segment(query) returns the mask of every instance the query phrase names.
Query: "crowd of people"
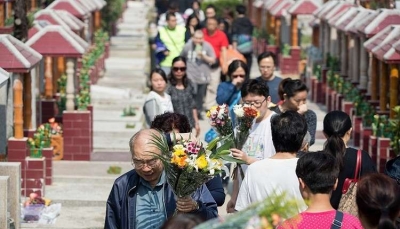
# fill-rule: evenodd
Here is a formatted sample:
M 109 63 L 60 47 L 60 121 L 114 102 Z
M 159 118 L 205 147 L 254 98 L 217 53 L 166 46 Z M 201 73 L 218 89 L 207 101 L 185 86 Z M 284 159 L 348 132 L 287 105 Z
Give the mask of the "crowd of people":
M 317 120 L 315 112 L 307 109 L 306 103 L 308 88 L 301 80 L 288 78 L 282 79 L 274 74 L 276 61 L 274 53 L 266 52 L 259 55 L 256 61 L 261 75 L 253 80 L 250 76 L 253 55 L 251 47 L 252 24 L 245 14 L 246 10 L 243 5 L 236 6 L 236 14 L 229 12 L 221 19 L 217 19 L 214 5 L 208 5 L 203 12 L 199 1 L 194 0 L 189 8 L 179 13 L 177 2 L 171 2 L 165 12 L 159 8 L 158 34 L 153 45 L 159 65 L 151 73 L 149 79 L 151 90 L 143 107 L 147 127 L 133 135 L 129 142 L 134 169 L 118 178 L 113 185 L 107 204 L 105 228 L 192 228 L 202 222 L 218 217 L 218 206 L 224 205 L 226 193 L 221 176 L 217 175 L 188 197 L 175 197 L 166 179 L 163 166 L 159 159 L 149 152 L 161 154 L 160 150 L 150 143 L 154 137 L 163 134 L 169 139 L 176 134 L 188 139 L 199 139 L 201 131 L 199 124 L 205 110 L 216 104 L 226 104 L 231 108 L 237 104 L 244 104 L 255 108 L 259 114 L 252 124 L 249 135 L 242 149 L 230 149 L 232 156 L 245 162 L 243 166 L 244 178 L 236 170 L 230 201 L 226 204 L 228 213 L 239 212 L 277 192 L 286 194 L 297 201 L 297 214 L 280 223 L 277 228 L 345 228 L 390 229 L 398 227 L 400 214 L 400 159 L 396 158 L 388 163 L 385 174 L 377 173 L 374 163 L 368 153 L 348 146 L 352 130 L 352 124 L 349 115 L 341 111 L 331 111 L 323 119 L 323 130 L 326 140 L 323 150 L 316 152 L 308 152 L 308 147 L 314 144 Z M 343 188 L 348 180 L 354 178 L 354 169 L 360 160 L 360 170 L 356 196 L 357 216 L 338 210 Z M 227 50 L 235 50 L 241 57 L 227 61 Z M 177 210 L 185 214 L 175 214 Z

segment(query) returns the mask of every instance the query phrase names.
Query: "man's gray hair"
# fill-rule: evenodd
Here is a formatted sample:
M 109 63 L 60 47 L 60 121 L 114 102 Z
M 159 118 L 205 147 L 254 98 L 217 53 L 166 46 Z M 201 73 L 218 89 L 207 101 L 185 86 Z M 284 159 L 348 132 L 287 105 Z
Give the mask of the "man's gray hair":
M 138 137 L 140 137 L 142 135 L 148 135 L 146 136 L 150 139 L 153 133 L 154 134 L 156 135 L 161 133 L 156 130 L 152 129 L 143 129 L 139 131 L 132 136 L 129 141 L 129 146 L 131 154 L 133 155 L 134 153 L 133 147 Z

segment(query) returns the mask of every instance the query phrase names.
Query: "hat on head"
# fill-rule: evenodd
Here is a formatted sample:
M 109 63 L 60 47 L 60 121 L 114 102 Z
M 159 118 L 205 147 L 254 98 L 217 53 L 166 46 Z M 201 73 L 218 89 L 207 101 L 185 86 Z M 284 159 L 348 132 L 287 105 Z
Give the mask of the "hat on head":
M 388 161 L 386 164 L 384 173 L 393 179 L 395 179 L 400 186 L 400 156 L 397 157 Z

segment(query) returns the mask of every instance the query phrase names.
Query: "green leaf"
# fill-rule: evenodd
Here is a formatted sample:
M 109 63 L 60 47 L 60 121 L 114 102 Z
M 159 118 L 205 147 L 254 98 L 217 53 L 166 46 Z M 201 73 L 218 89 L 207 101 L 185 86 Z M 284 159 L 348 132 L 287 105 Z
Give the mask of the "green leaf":
M 214 139 L 208 144 L 206 149 L 211 151 L 215 148 L 213 147 L 216 147 L 218 142 L 220 141 L 220 137 L 218 137 Z
M 222 155 L 220 158 L 226 161 L 231 162 L 232 162 L 240 164 L 245 164 L 247 163 L 242 160 L 238 159 L 237 159 L 231 156 L 226 155 Z

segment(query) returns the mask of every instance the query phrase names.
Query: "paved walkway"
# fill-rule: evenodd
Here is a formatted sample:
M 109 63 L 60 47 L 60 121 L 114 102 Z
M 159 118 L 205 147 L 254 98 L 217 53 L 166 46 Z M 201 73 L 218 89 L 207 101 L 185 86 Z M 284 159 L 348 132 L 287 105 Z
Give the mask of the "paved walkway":
M 146 74 L 150 63 L 148 56 L 148 36 L 146 31 L 148 23 L 147 17 L 150 7 L 154 3 L 150 0 L 142 2 L 136 2 L 130 1 L 120 24 L 117 36 L 111 38 L 110 58 L 106 60 L 106 74 L 97 84 L 91 87 L 92 101 L 94 108 L 94 150 L 91 162 L 55 161 L 53 169 L 53 185 L 46 186 L 45 195 L 56 203 L 62 203 L 61 214 L 58 218 L 56 224 L 52 225 L 23 224 L 23 228 L 50 228 L 65 229 L 104 228 L 104 221 L 106 201 L 114 180 L 120 175 L 111 175 L 107 173 L 109 166 L 120 166 L 123 174 L 131 169 L 128 141 L 130 137 L 142 127 L 142 107 L 145 97 Z M 324 109 L 310 102 L 308 107 L 316 112 L 318 120 L 317 130 L 322 131 L 322 121 L 325 114 Z M 136 116 L 130 117 L 122 117 L 123 108 L 133 107 L 137 108 Z M 210 127 L 206 120 L 201 120 L 200 124 L 202 133 L 200 137 L 204 138 L 204 134 Z M 311 150 L 321 150 L 324 139 L 317 139 Z M 256 77 L 258 73 L 255 60 L 253 64 L 251 77 Z M 221 215 L 226 214 L 225 205 L 218 209 Z M 225 203 L 231 198 L 228 194 Z

